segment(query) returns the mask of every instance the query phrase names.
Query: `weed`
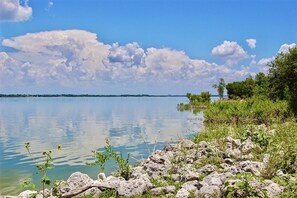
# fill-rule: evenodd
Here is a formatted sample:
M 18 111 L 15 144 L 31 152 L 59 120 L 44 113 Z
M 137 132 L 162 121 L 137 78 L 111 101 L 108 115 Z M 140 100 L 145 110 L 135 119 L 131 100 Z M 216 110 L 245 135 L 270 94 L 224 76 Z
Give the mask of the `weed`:
M 225 183 L 226 195 L 227 198 L 240 197 L 259 197 L 261 194 L 261 197 L 266 196 L 264 197 L 268 197 L 266 190 L 257 189 L 250 184 L 252 182 L 255 180 L 257 180 L 261 182 L 263 181 L 263 179 L 254 175 L 250 173 L 240 173 L 242 174 L 238 174 L 229 178 L 227 182 Z M 230 179 L 238 179 L 238 181 L 233 185 L 232 186 L 229 182 Z
M 30 150 L 31 145 L 28 141 L 26 144 L 25 142 L 25 147 L 31 158 L 35 161 L 37 169 L 37 173 L 41 174 L 41 178 L 42 188 L 43 198 L 45 195 L 45 187 L 50 185 L 51 184 L 51 180 L 47 175 L 48 170 L 52 168 L 53 168 L 53 161 L 52 157 L 53 151 L 51 150 L 42 152 L 43 160 L 41 163 L 36 163 L 35 159 L 36 159 L 32 154 Z M 62 149 L 62 146 L 58 144 L 57 149 L 58 151 Z M 29 184 L 28 182 L 27 184 Z
M 99 165 L 101 170 L 104 171 L 106 163 L 109 159 L 112 159 L 117 163 L 118 167 L 118 172 L 120 176 L 121 176 L 127 180 L 130 178 L 131 172 L 131 167 L 129 164 L 129 162 L 130 154 L 128 154 L 127 158 L 124 158 L 122 153 L 118 154 L 119 153 L 115 152 L 110 143 L 108 139 L 106 139 L 106 146 L 104 147 L 105 151 L 104 152 L 92 151 L 94 155 L 95 161 L 91 163 L 87 163 L 87 165 L 95 166 Z

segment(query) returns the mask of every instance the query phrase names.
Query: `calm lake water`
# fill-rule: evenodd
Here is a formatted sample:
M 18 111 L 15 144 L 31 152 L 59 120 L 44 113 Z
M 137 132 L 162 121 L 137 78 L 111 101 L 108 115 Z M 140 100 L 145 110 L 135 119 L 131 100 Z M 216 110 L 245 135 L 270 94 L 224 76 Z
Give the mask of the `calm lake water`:
M 116 150 L 125 153 L 131 153 L 132 164 L 146 157 L 154 148 L 159 149 L 167 143 L 176 141 L 181 138 L 187 137 L 202 129 L 202 115 L 194 115 L 188 112 L 177 112 L 176 105 L 181 102 L 187 102 L 186 98 L 181 97 L 151 98 L 114 98 L 0 98 L 0 195 L 14 195 L 22 191 L 20 184 L 24 178 L 31 178 L 35 184 L 40 184 L 40 175 L 36 174 L 35 164 L 41 161 L 41 152 L 57 148 L 57 144 L 62 144 L 62 150 L 53 152 L 55 168 L 49 171 L 49 176 L 52 180 L 61 179 L 67 179 L 72 172 L 79 171 L 86 173 L 95 179 L 99 171 L 99 167 L 85 166 L 86 162 L 92 162 L 92 150 L 101 150 L 105 145 L 105 139 L 108 138 Z M 30 141 L 32 154 L 38 158 L 33 160 L 28 154 L 23 145 Z M 108 173 L 115 170 L 115 164 L 111 164 L 105 169 Z

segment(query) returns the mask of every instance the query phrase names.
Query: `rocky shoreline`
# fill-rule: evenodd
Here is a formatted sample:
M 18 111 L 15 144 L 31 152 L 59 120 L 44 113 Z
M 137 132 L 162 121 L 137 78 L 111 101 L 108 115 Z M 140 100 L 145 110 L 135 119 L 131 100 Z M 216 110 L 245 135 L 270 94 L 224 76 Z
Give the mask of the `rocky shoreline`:
M 78 172 L 73 173 L 66 181 L 61 183 L 59 187 L 45 191 L 45 197 L 61 197 L 65 198 L 72 197 L 100 197 L 107 190 L 115 192 L 115 197 L 119 196 L 130 197 L 140 197 L 146 195 L 146 197 L 174 197 L 178 198 L 197 197 L 244 197 L 249 189 L 257 197 L 278 197 L 286 188 L 271 180 L 262 178 L 262 173 L 266 166 L 269 160 L 269 155 L 265 153 L 262 160 L 256 161 L 251 151 L 259 146 L 249 138 L 243 141 L 239 139 L 235 139 L 230 136 L 224 139 L 224 145 L 219 145 L 215 142 L 209 142 L 201 141 L 196 143 L 191 140 L 183 140 L 176 144 L 167 144 L 163 150 L 156 150 L 147 159 L 140 162 L 137 166 L 132 168 L 132 174 L 128 181 L 121 177 L 111 176 L 106 177 L 104 173 L 99 173 L 96 180 L 91 179 L 88 175 Z M 43 197 L 42 192 L 29 191 L 25 191 L 15 197 L 28 198 L 34 193 L 37 197 Z M 282 171 L 278 171 L 278 177 L 288 177 Z M 290 176 L 290 180 L 294 180 L 297 178 Z M 0 196 L 2 198 L 11 196 Z

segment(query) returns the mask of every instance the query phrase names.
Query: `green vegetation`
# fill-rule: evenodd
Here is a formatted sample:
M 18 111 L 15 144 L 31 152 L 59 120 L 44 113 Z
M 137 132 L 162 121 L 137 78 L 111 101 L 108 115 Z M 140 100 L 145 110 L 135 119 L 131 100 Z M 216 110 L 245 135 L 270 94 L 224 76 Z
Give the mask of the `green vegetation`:
M 202 110 L 206 108 L 209 104 L 211 100 L 211 94 L 208 92 L 202 92 L 199 94 L 195 94 L 187 93 L 186 96 L 189 100 L 189 103 L 187 104 L 182 103 L 178 104 L 178 110 L 181 111 L 193 110 L 193 113 L 197 114 L 198 113 Z
M 266 97 L 274 101 L 284 100 L 288 101 L 290 111 L 297 117 L 297 53 L 297 47 L 295 47 L 290 49 L 288 53 L 281 53 L 276 56 L 275 60 L 269 63 L 270 68 L 266 77 L 264 73 L 257 74 L 255 78 L 250 77 L 243 81 L 228 83 L 226 87 L 228 93 L 229 99 L 244 99 L 249 98 L 255 96 L 259 96 Z
M 226 86 L 226 84 L 223 78 L 221 78 L 220 77 L 219 82 L 218 84 L 214 84 L 213 87 L 213 88 L 217 89 L 218 94 L 220 98 L 220 100 L 222 100 L 224 95 L 224 91 Z
M 228 180 L 240 179 L 233 185 L 229 185 L 231 184 L 228 182 L 225 183 L 225 187 L 227 192 L 226 194 L 226 198 L 241 197 L 264 197 L 268 198 L 267 192 L 264 190 L 257 189 L 251 185 L 250 186 L 250 182 L 254 181 L 256 179 L 259 181 L 263 181 L 264 179 L 260 177 L 257 177 L 250 173 L 242 173 L 231 177 Z
M 54 168 L 52 156 L 53 152 L 52 150 L 48 150 L 50 151 L 46 151 L 42 152 L 43 161 L 39 163 L 36 163 L 37 173 L 40 174 L 41 174 L 41 179 L 42 187 L 43 197 L 45 197 L 45 187 L 50 185 L 52 181 L 51 180 L 47 175 L 49 169 Z M 31 154 L 30 148 L 31 146 L 29 142 L 27 143 L 25 143 L 25 147 L 30 157 L 35 161 L 36 161 L 36 157 Z M 35 188 L 35 185 L 30 182 L 30 180 L 25 180 L 23 184 L 25 188 L 26 187 Z M 58 144 L 57 149 L 58 151 L 61 150 L 62 146 Z
M 244 81 L 230 83 L 226 85 L 227 92 L 230 99 L 242 99 L 252 97 L 254 92 L 255 83 L 252 77 L 249 77 Z
M 118 165 L 118 169 L 117 173 L 121 176 L 127 180 L 130 178 L 131 174 L 131 166 L 129 165 L 129 161 L 130 155 L 129 153 L 126 159 L 123 155 L 124 154 L 115 152 L 115 151 L 112 147 L 108 139 L 106 139 L 106 144 L 108 144 L 104 147 L 105 151 L 103 152 L 93 151 L 95 161 L 91 163 L 87 163 L 87 165 L 95 166 L 99 165 L 101 170 L 104 171 L 106 163 L 109 159 L 113 159 L 116 163 Z
M 289 101 L 290 108 L 297 118 L 297 47 L 289 49 L 289 53 L 281 53 L 277 55 L 274 61 L 269 64 L 270 68 L 268 76 L 270 84 L 270 97 L 273 99 L 285 99 Z
M 254 98 L 249 98 L 245 100 L 221 101 L 216 101 L 210 104 L 208 108 L 204 110 L 204 114 L 205 122 L 213 124 L 218 123 L 223 123 L 246 124 L 269 124 L 283 122 L 290 119 L 291 117 L 290 113 L 288 109 L 287 101 L 280 101 L 274 102 L 270 100 L 263 97 L 252 97 Z

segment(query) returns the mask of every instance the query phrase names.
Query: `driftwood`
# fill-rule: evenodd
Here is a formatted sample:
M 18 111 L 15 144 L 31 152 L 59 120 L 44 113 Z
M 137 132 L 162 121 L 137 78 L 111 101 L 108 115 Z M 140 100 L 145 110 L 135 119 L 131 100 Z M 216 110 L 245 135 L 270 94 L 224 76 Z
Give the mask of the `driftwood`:
M 63 193 L 62 198 L 70 198 L 74 196 L 78 195 L 86 191 L 91 188 L 96 187 L 94 188 L 98 188 L 103 191 L 103 190 L 110 189 L 114 189 L 111 187 L 106 185 L 100 184 L 90 184 L 92 185 L 88 185 L 76 190 L 76 191 L 70 193 L 64 194 Z

